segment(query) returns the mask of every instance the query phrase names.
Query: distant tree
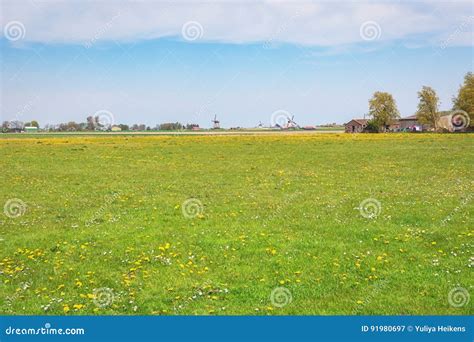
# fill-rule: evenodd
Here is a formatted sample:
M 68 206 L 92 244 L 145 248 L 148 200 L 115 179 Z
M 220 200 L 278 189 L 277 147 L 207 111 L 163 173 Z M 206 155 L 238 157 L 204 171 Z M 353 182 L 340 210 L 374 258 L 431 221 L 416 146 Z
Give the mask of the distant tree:
M 127 131 L 129 130 L 129 126 L 125 124 L 120 124 L 119 123 L 118 128 L 119 126 L 122 131 Z
M 95 130 L 95 120 L 93 116 L 88 116 L 86 119 L 87 123 L 86 128 L 87 130 L 91 131 Z
M 1 128 L 1 132 L 4 133 L 5 133 L 9 132 L 10 128 L 9 126 L 9 122 L 7 121 L 3 121 Z
M 199 125 L 197 124 L 188 124 L 190 123 L 186 124 L 186 129 L 188 130 L 192 130 L 194 128 L 199 128 Z
M 39 125 L 37 121 L 36 120 L 32 120 L 34 121 L 24 123 L 24 126 L 27 127 L 35 127 L 39 128 Z
M 159 125 L 159 130 L 172 130 L 173 128 L 173 124 L 171 123 L 163 123 Z
M 162 130 L 179 130 L 184 128 L 184 127 L 181 123 L 177 122 L 175 123 L 163 123 L 159 125 L 159 129 Z
M 439 103 L 439 99 L 434 89 L 427 86 L 423 86 L 420 92 L 418 92 L 418 96 L 419 100 L 417 113 L 416 113 L 418 121 L 419 121 L 423 124 L 428 124 L 432 126 L 437 132 L 438 128 L 438 124 L 440 116 L 440 112 L 438 111 Z
M 375 92 L 373 96 L 369 101 L 369 115 L 377 127 L 379 131 L 385 132 L 388 126 L 393 123 L 393 121 L 399 118 L 399 112 L 397 108 L 396 103 L 392 95 L 386 92 Z
M 146 125 L 144 124 L 133 124 L 131 128 L 132 130 L 137 131 L 142 131 L 146 130 Z
M 12 121 L 10 121 L 9 124 L 10 131 L 17 132 L 19 132 L 23 130 L 25 125 L 24 124 L 23 122 L 16 120 Z
M 111 123 L 110 123 L 105 120 L 101 121 L 99 116 L 95 116 L 93 119 L 93 124 L 94 130 L 107 131 L 111 129 L 112 127 Z
M 67 123 L 60 123 L 57 129 L 59 131 L 80 131 L 81 129 L 81 124 L 74 122 L 75 121 L 71 121 Z
M 94 128 L 97 129 L 99 128 L 99 130 L 102 126 L 99 119 L 99 116 L 95 116 L 93 121 L 94 125 Z
M 470 126 L 473 127 L 474 125 L 474 75 L 472 72 L 468 72 L 464 78 L 464 83 L 460 87 L 457 96 L 453 98 L 453 110 L 462 110 L 469 114 L 470 120 Z
M 369 120 L 367 123 L 367 124 L 364 129 L 364 132 L 369 133 L 377 133 L 379 131 L 379 127 L 378 126 L 373 120 Z

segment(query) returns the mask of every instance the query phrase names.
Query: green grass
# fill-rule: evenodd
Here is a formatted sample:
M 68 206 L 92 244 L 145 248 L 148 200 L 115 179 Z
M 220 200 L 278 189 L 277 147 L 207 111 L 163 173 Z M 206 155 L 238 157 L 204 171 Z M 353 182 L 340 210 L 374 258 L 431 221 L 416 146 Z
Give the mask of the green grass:
M 459 308 L 449 305 L 448 294 L 453 288 L 462 287 L 472 294 L 473 189 L 474 135 L 458 134 L 443 135 L 429 134 L 351 135 L 345 134 L 277 135 L 267 136 L 166 136 L 158 137 L 124 136 L 11 137 L 0 139 L 0 203 L 2 207 L 10 199 L 21 199 L 28 207 L 22 216 L 12 218 L 0 213 L 0 314 L 248 314 L 252 315 L 365 314 L 473 314 L 473 300 Z M 375 218 L 364 218 L 357 207 L 367 198 L 374 198 L 381 203 L 381 212 Z M 286 287 L 293 300 L 281 309 L 270 302 L 271 292 L 278 287 Z M 193 219 L 182 215 L 182 204 L 189 198 L 200 200 L 203 213 Z M 93 289 L 110 288 L 114 301 L 97 307 Z

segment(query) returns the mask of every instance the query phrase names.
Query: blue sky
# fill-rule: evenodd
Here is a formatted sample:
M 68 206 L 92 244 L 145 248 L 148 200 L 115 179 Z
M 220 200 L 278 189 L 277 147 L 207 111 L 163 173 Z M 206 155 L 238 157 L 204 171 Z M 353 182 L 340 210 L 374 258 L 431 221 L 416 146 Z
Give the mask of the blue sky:
M 105 1 L 97 3 L 66 2 L 33 4 L 12 1 L 3 3 L 1 51 L 1 99 L 0 114 L 2 120 L 38 120 L 40 124 L 73 121 L 85 121 L 85 117 L 101 110 L 112 112 L 115 123 L 144 123 L 151 126 L 164 122 L 197 123 L 204 127 L 210 126 L 210 120 L 216 113 L 224 127 L 238 126 L 253 127 L 260 122 L 269 126 L 273 112 L 283 110 L 294 115 L 297 122 L 303 125 L 343 122 L 366 114 L 368 100 L 375 91 L 388 91 L 394 95 L 402 116 L 413 115 L 417 104 L 417 92 L 424 84 L 434 87 L 441 100 L 441 109 L 451 109 L 451 100 L 466 73 L 473 70 L 473 8 L 471 2 L 368 2 L 346 1 L 336 3 L 324 1 L 298 4 L 265 2 L 257 3 L 240 2 L 209 4 L 147 1 L 139 3 Z M 19 29 L 15 32 L 10 30 L 15 23 Z

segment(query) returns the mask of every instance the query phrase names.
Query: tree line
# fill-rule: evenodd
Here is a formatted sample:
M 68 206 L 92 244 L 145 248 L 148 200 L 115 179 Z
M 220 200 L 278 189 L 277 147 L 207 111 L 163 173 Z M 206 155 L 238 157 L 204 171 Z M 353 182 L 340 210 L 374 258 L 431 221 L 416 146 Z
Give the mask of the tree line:
M 385 132 L 400 116 L 395 100 L 391 94 L 386 92 L 375 92 L 373 96 L 369 101 L 369 120 L 366 127 L 367 131 L 378 132 Z M 438 111 L 440 102 L 435 90 L 428 86 L 423 86 L 418 93 L 418 99 L 419 101 L 416 113 L 417 120 L 421 123 L 429 125 L 436 131 L 440 130 L 439 123 L 443 112 Z M 452 110 L 465 112 L 467 116 L 465 119 L 470 122 L 468 129 L 472 131 L 474 123 L 474 76 L 472 72 L 468 72 L 464 78 L 464 82 L 460 87 L 457 95 L 452 98 L 453 105 Z
M 126 124 L 119 124 L 101 123 L 99 116 L 88 116 L 85 122 L 80 122 L 70 121 L 66 123 L 61 123 L 53 125 L 51 124 L 46 124 L 42 129 L 43 131 L 50 132 L 77 132 L 100 131 L 111 131 L 113 127 L 117 127 L 122 131 L 150 131 L 163 130 L 167 131 L 174 130 L 185 130 L 183 129 L 191 130 L 195 128 L 199 128 L 199 124 L 187 124 L 185 125 L 178 122 L 172 123 L 162 123 L 152 127 L 142 124 L 134 124 L 130 125 Z M 11 121 L 4 121 L 0 128 L 0 132 L 4 133 L 15 132 L 21 132 L 27 127 L 33 127 L 40 128 L 38 121 L 34 120 L 30 122 L 24 122 L 17 120 L 13 120 Z

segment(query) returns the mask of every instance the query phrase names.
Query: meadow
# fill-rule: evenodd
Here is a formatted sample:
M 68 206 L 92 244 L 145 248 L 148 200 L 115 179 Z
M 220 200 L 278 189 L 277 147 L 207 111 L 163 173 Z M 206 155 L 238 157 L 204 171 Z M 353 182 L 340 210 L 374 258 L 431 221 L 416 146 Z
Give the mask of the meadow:
M 352 135 L 343 133 L 252 136 L 63 136 L 5 135 L 0 138 L 0 314 L 82 315 L 86 314 L 167 315 L 301 315 L 473 314 L 473 276 L 473 204 L 474 134 L 369 134 Z

